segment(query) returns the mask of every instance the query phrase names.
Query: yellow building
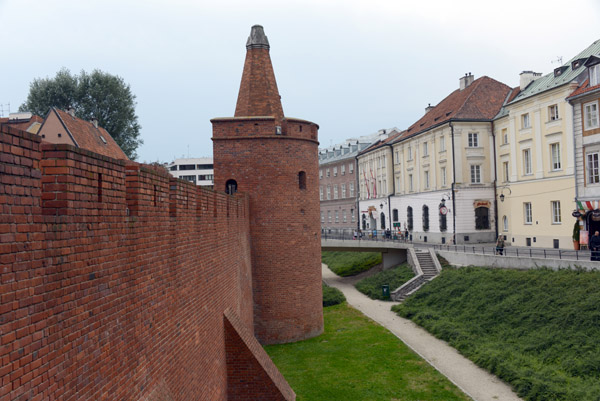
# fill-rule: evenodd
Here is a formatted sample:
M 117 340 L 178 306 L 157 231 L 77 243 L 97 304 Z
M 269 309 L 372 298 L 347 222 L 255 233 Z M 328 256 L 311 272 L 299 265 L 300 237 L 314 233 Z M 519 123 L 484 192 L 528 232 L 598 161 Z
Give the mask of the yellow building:
M 596 42 L 566 63 L 545 76 L 529 71 L 522 72 L 520 86 L 514 90 L 494 122 L 494 132 L 496 140 L 496 156 L 498 211 L 501 232 L 511 245 L 551 248 L 572 248 L 571 239 L 574 219 L 570 215 L 575 206 L 575 157 L 573 127 L 573 108 L 565 100 L 587 76 L 586 70 L 580 62 L 599 50 Z

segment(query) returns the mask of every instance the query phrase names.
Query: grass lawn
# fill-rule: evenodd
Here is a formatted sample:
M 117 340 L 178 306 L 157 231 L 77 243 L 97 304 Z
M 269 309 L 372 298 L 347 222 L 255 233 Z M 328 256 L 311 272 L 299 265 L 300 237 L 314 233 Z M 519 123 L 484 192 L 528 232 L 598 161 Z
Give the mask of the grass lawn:
M 324 308 L 325 332 L 319 337 L 291 344 L 266 346 L 265 349 L 296 393 L 298 401 L 436 401 L 468 400 L 470 399 L 438 372 L 410 350 L 398 339 L 384 328 L 376 324 L 357 311 L 344 304 Z
M 469 267 L 458 269 L 443 269 L 442 274 L 400 305 L 394 307 L 398 314 L 411 319 L 439 338 L 445 340 L 478 365 L 489 370 L 512 385 L 521 397 L 527 400 L 579 401 L 600 400 L 600 272 L 590 272 L 563 270 L 555 271 L 544 269 L 520 271 Z
M 332 252 L 324 251 L 322 254 L 322 262 L 328 265 L 331 270 L 339 276 L 345 277 L 355 275 L 367 270 L 376 265 L 382 262 L 382 258 L 381 253 L 373 252 Z
M 414 277 L 414 273 L 408 264 L 404 264 L 394 268 L 383 271 L 361 280 L 355 285 L 358 290 L 372 299 L 387 300 L 391 299 L 388 297 L 384 298 L 381 290 L 382 285 L 389 285 L 390 293 Z

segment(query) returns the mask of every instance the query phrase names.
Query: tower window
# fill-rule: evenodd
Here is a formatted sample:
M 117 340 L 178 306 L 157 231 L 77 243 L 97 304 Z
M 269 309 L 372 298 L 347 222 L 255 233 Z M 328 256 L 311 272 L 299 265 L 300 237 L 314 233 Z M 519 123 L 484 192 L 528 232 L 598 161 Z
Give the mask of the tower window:
M 298 174 L 299 189 L 304 190 L 306 189 L 306 174 L 304 171 L 300 171 Z
M 237 183 L 235 180 L 231 179 L 227 181 L 225 187 L 225 192 L 230 195 L 232 195 L 236 193 L 237 191 Z

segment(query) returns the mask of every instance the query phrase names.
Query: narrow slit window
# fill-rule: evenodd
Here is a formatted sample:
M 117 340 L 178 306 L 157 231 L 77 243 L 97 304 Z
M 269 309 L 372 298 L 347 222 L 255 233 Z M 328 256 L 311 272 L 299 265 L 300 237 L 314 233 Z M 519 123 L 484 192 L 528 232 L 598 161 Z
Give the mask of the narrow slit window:
M 298 174 L 299 189 L 304 190 L 306 189 L 306 174 L 304 171 L 300 171 Z
M 236 193 L 237 191 L 237 183 L 235 180 L 231 179 L 226 182 L 226 186 L 225 190 L 227 194 L 232 195 Z

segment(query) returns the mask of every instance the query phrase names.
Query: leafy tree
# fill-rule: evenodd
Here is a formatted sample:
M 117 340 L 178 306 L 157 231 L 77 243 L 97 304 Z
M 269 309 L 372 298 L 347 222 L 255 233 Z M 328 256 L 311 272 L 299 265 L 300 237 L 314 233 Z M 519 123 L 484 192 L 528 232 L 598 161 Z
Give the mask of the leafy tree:
M 107 130 L 131 160 L 137 157 L 136 150 L 143 142 L 140 136 L 140 127 L 135 110 L 135 97 L 132 93 L 129 85 L 120 77 L 96 70 L 89 74 L 83 71 L 78 75 L 72 75 L 68 69 L 62 68 L 54 78 L 36 78 L 30 85 L 30 89 L 26 102 L 20 106 L 20 111 L 28 111 L 44 117 L 52 106 L 64 110 L 73 107 L 77 117 L 87 120 L 97 118 L 98 124 Z

